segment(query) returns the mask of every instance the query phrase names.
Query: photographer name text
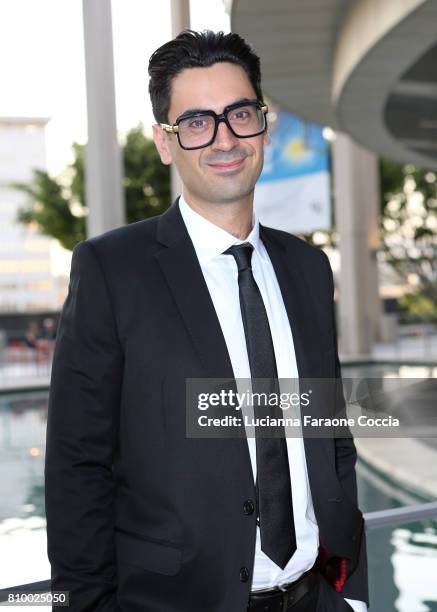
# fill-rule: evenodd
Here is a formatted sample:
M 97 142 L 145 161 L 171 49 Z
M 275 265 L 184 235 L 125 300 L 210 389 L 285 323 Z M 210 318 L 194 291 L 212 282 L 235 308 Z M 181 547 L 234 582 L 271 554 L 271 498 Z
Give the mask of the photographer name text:
M 400 424 L 399 419 L 391 416 L 377 417 L 370 417 L 367 415 L 361 415 L 356 418 L 350 417 L 316 418 L 306 414 L 302 419 L 298 417 L 269 417 L 271 416 L 258 417 L 246 415 L 228 415 L 221 417 L 209 417 L 205 415 L 198 416 L 198 425 L 202 427 L 238 427 L 243 425 L 248 428 L 253 427 L 314 427 L 399 427 Z

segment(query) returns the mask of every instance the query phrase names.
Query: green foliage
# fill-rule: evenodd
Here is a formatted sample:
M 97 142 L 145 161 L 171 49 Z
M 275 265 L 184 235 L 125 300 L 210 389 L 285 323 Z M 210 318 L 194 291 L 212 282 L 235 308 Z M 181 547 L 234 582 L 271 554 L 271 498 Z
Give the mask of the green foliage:
M 18 221 L 26 225 L 36 226 L 41 233 L 58 239 L 64 247 L 71 250 L 77 242 L 85 238 L 85 222 L 84 217 L 76 216 L 71 212 L 69 197 L 65 195 L 62 185 L 42 170 L 34 170 L 32 184 L 26 184 L 14 183 L 14 187 L 28 194 L 29 198 L 29 204 L 18 211 Z
M 404 165 L 382 159 L 380 164 L 381 188 L 381 233 L 383 257 L 396 273 L 400 280 L 412 287 L 412 297 L 404 303 L 412 311 L 420 303 L 422 312 L 428 311 L 432 304 L 437 309 L 437 178 L 434 172 L 418 169 L 412 165 Z M 424 311 L 424 304 L 428 305 Z
M 72 250 L 75 244 L 86 237 L 86 225 L 85 221 L 87 212 L 85 190 L 85 146 L 73 143 L 74 161 L 57 179 L 50 177 L 46 171 L 34 170 L 31 184 L 16 183 L 12 186 L 30 196 L 28 204 L 18 211 L 18 220 L 23 224 L 36 226 L 41 233 L 58 239 L 65 248 Z M 123 182 L 125 198 L 127 223 L 131 223 L 163 213 L 170 203 L 170 174 L 169 167 L 162 164 L 153 142 L 144 135 L 142 126 L 140 125 L 128 132 L 123 150 L 124 177 Z
M 410 164 L 404 164 L 385 159 L 380 159 L 380 221 L 381 257 L 395 272 L 401 283 L 411 286 L 411 295 L 401 303 L 417 318 L 420 312 L 428 317 L 432 308 L 437 309 L 437 184 L 436 175 L 433 171 L 419 169 Z M 316 247 L 338 246 L 339 235 L 334 231 L 326 232 L 318 232 L 300 235 Z
M 126 207 L 128 223 L 151 217 L 164 212 L 170 204 L 171 195 L 170 190 L 170 174 L 169 167 L 162 164 L 153 141 L 145 137 L 141 125 L 128 133 L 124 150 L 124 181 Z
M 407 311 L 406 320 L 408 322 L 424 322 L 422 321 L 437 323 L 437 305 L 428 298 L 420 293 L 405 294 L 399 301 L 400 308 Z

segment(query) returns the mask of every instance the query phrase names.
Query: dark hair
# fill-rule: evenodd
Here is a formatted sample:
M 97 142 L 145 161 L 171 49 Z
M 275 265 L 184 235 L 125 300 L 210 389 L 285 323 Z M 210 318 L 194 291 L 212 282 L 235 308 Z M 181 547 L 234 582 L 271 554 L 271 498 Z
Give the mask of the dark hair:
M 245 40 L 236 33 L 225 34 L 221 31 L 217 32 L 206 30 L 199 32 L 191 30 L 184 30 L 177 37 L 158 48 L 150 57 L 148 71 L 150 77 L 149 90 L 154 117 L 158 123 L 167 123 L 170 104 L 172 79 L 185 68 L 208 67 L 218 62 L 229 62 L 241 66 L 245 71 L 253 87 L 258 99 L 262 100 L 260 62 L 259 58 Z

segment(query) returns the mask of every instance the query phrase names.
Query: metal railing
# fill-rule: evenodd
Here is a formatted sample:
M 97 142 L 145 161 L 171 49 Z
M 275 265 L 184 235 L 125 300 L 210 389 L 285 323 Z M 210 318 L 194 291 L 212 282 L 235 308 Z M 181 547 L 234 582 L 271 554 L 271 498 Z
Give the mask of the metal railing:
M 392 526 L 414 521 L 421 520 L 428 518 L 437 518 L 437 502 L 432 502 L 408 506 L 404 506 L 399 508 L 375 511 L 364 514 L 366 530 L 382 528 L 388 526 Z
M 54 340 L 39 340 L 35 347 L 30 347 L 19 344 L 9 346 L 0 350 L 0 389 L 6 391 L 16 389 L 25 389 L 28 387 L 47 387 L 49 383 L 55 344 Z
M 437 518 L 437 502 L 432 502 L 366 513 L 364 515 L 366 531 L 430 518 Z M 51 588 L 50 579 L 47 580 L 19 585 L 0 590 L 0 602 L 6 602 L 10 592 L 19 593 L 49 593 Z

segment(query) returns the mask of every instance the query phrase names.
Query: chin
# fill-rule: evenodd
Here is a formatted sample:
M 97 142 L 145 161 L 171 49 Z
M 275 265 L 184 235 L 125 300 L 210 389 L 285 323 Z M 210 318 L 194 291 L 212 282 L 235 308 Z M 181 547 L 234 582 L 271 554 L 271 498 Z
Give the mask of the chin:
M 222 185 L 215 190 L 210 190 L 208 195 L 211 200 L 225 203 L 235 201 L 243 198 L 247 196 L 254 191 L 254 185 L 239 186 L 231 185 Z

